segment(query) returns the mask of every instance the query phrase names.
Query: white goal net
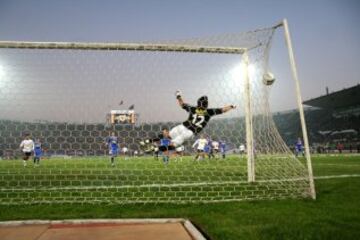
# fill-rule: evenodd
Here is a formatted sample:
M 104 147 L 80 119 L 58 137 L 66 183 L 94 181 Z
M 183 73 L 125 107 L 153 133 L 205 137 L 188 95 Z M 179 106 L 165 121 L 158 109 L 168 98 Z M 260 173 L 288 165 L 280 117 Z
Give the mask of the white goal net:
M 242 33 L 175 41 L 131 43 L 62 43 L 0 42 L 0 204 L 75 203 L 114 203 L 205 202 L 314 197 L 310 159 L 296 158 L 281 136 L 273 119 L 269 99 L 271 88 L 263 83 L 263 76 L 268 70 L 271 45 L 274 33 L 282 26 L 276 26 Z M 164 127 L 170 129 L 186 120 L 189 114 L 178 105 L 174 94 L 176 90 L 181 90 L 185 102 L 196 106 L 198 97 L 207 95 L 210 109 L 236 104 L 237 108 L 212 118 L 201 133 L 184 142 L 184 150 L 176 154 L 172 152 L 168 161 L 165 153 L 155 151 L 157 146 L 140 146 L 140 142 L 157 136 Z M 42 144 L 41 161 L 33 161 L 34 154 L 27 161 L 23 160 L 23 152 L 18 148 L 25 135 Z M 215 148 L 209 154 L 194 160 L 196 153 L 192 146 L 194 142 L 200 135 L 220 145 L 218 154 Z M 118 154 L 111 161 L 107 140 L 112 133 L 117 137 Z M 117 112 L 120 116 L 111 116 L 111 112 Z M 113 124 L 109 119 L 118 119 Z

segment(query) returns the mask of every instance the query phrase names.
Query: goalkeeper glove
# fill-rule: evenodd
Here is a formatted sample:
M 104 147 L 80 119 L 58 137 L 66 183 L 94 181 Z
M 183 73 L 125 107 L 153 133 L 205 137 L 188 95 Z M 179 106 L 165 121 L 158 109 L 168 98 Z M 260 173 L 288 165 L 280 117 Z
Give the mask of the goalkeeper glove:
M 180 99 L 181 97 L 181 93 L 178 89 L 175 93 L 177 99 Z

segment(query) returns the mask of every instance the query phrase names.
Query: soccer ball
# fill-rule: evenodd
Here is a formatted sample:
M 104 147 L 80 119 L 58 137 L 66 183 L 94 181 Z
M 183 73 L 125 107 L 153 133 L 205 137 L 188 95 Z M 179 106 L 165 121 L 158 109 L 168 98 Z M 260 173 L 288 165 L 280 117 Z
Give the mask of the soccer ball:
M 269 86 L 273 84 L 275 80 L 275 79 L 274 75 L 270 72 L 266 72 L 263 76 L 263 83 L 267 86 Z

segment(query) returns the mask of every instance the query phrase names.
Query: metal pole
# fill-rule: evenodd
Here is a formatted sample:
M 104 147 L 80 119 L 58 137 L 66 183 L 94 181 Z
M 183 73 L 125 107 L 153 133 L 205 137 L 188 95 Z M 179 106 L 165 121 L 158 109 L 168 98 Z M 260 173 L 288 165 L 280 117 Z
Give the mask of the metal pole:
M 248 182 L 255 182 L 255 162 L 254 155 L 253 132 L 252 112 L 251 91 L 251 86 L 249 72 L 249 59 L 247 51 L 245 51 L 243 55 L 244 66 L 245 92 L 245 110 L 246 118 L 245 116 L 246 122 L 246 134 L 247 156 L 247 166 L 248 178 Z
M 298 109 L 299 107 L 300 118 L 303 136 L 307 165 L 310 184 L 310 193 L 312 198 L 316 200 L 315 184 L 314 186 L 313 172 L 310 154 L 309 144 L 304 113 L 301 94 L 300 87 L 295 60 L 294 54 L 292 46 L 288 24 L 286 19 L 284 19 L 283 22 L 286 43 L 288 48 L 289 57 L 291 66 L 292 74 L 295 81 L 297 99 Z
M 13 41 L 0 41 L 0 48 L 7 48 L 40 49 L 66 49 L 89 50 L 114 50 L 119 51 L 123 50 L 130 51 L 158 51 L 181 52 L 211 53 L 228 54 L 242 54 L 246 48 L 230 47 L 197 46 L 189 45 L 167 44 L 159 44 L 131 43 L 97 43 L 75 42 L 35 42 Z M 252 47 L 254 48 L 258 46 L 258 45 Z

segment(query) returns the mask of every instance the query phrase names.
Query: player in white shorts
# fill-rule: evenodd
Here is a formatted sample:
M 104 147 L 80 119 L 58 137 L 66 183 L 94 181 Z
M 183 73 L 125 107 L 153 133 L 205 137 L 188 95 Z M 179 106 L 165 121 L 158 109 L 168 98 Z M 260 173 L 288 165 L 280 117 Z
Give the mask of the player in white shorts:
M 27 164 L 27 161 L 32 154 L 32 153 L 34 150 L 34 143 L 32 139 L 31 141 L 29 134 L 26 134 L 25 137 L 25 139 L 21 142 L 20 147 L 23 153 L 23 162 L 24 168 Z
M 184 154 L 185 148 L 183 145 L 182 146 L 176 147 L 175 152 L 176 160 L 178 160 L 182 161 L 182 158 Z
M 204 158 L 206 154 L 205 151 L 205 147 L 207 146 L 208 142 L 208 141 L 202 134 L 201 137 L 195 141 L 195 142 L 192 147 L 195 148 L 195 145 L 197 149 L 197 153 L 195 157 L 195 160 L 198 160 L 200 158 Z
M 213 156 L 214 154 L 215 156 L 216 160 L 218 158 L 219 148 L 219 142 L 217 141 L 212 141 L 211 145 L 212 145 Z
M 183 145 L 184 142 L 189 139 L 201 132 L 205 127 L 209 121 L 212 116 L 221 114 L 229 111 L 230 110 L 236 107 L 233 105 L 226 106 L 222 108 L 208 108 L 208 100 L 207 96 L 200 97 L 197 101 L 197 106 L 192 106 L 184 102 L 181 95 L 180 91 L 176 91 L 176 96 L 179 106 L 189 113 L 188 119 L 181 124 L 177 126 L 170 130 L 171 143 L 176 147 Z
M 185 141 L 191 138 L 201 132 L 205 127 L 209 121 L 212 116 L 221 114 L 226 112 L 237 107 L 233 105 L 226 106 L 222 108 L 208 108 L 208 100 L 207 96 L 201 96 L 197 101 L 197 106 L 192 106 L 184 102 L 181 95 L 180 91 L 176 91 L 176 96 L 179 106 L 189 113 L 188 119 L 182 123 L 171 129 L 169 133 L 171 140 L 170 147 L 176 148 L 182 146 Z M 152 140 L 148 139 L 144 141 L 140 141 L 140 145 L 144 146 L 148 145 Z
M 128 160 L 128 148 L 126 146 L 122 146 L 124 147 L 121 149 L 121 151 L 124 155 L 124 159 L 127 160 Z

